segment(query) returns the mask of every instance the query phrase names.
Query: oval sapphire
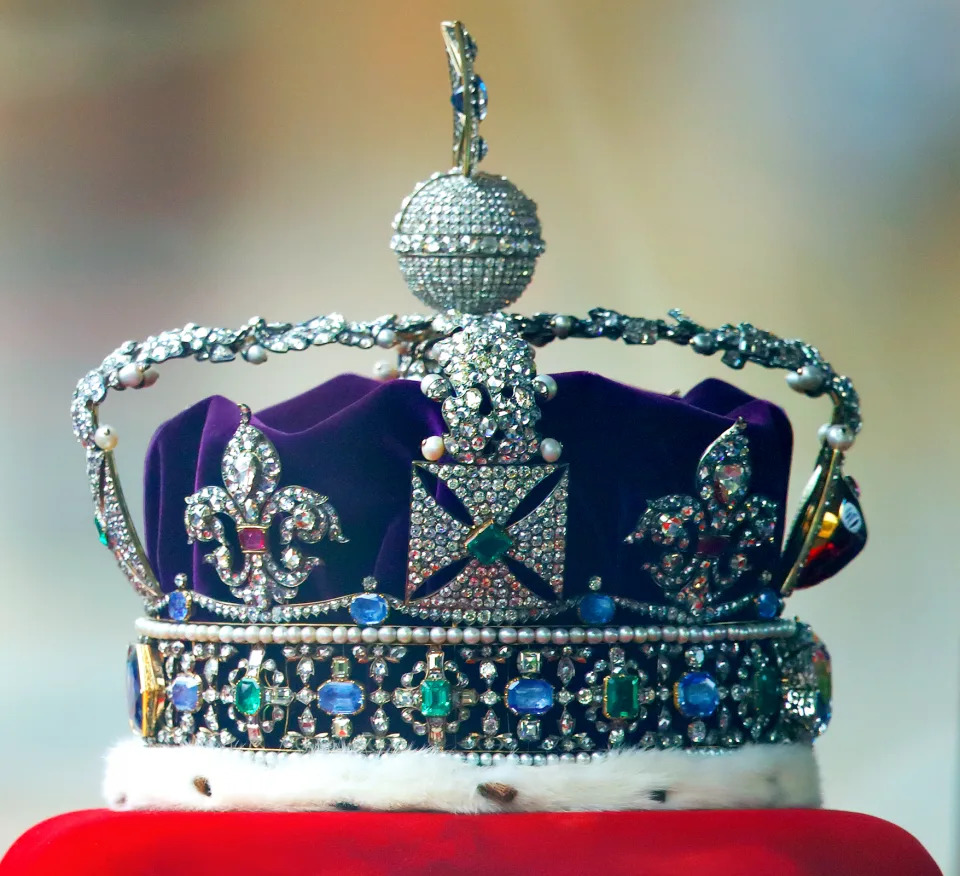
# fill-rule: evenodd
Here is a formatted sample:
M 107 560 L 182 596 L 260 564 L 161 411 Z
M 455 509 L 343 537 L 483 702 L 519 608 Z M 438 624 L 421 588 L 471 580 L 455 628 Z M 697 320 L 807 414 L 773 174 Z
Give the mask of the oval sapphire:
M 363 690 L 360 685 L 352 681 L 329 681 L 321 685 L 317 692 L 318 704 L 323 711 L 331 715 L 351 715 L 357 713 L 363 708 L 364 698 Z
M 183 591 L 178 590 L 170 593 L 168 599 L 168 614 L 171 619 L 178 622 L 182 622 L 188 619 L 190 612 L 190 601 L 187 593 Z
M 175 709 L 184 712 L 195 712 L 200 706 L 200 688 L 201 682 L 198 675 L 180 675 L 173 682 L 170 689 L 170 699 Z
M 380 624 L 388 615 L 388 604 L 384 598 L 376 594 L 362 594 L 355 597 L 351 603 L 349 609 L 351 616 L 358 624 L 367 625 Z
M 674 696 L 675 704 L 679 711 L 687 717 L 702 718 L 712 715 L 719 706 L 719 695 L 716 682 L 709 674 L 702 672 L 688 672 L 674 685 Z
M 554 705 L 554 692 L 552 686 L 545 680 L 533 678 L 525 678 L 523 679 L 515 679 L 508 684 L 506 697 L 508 706 L 514 713 L 540 715 L 548 711 Z
M 126 687 L 129 717 L 134 730 L 143 733 L 143 703 L 141 679 L 137 651 L 134 646 L 130 646 L 127 657 L 126 670 Z
M 762 619 L 771 619 L 777 616 L 780 610 L 781 604 L 779 596 L 772 590 L 768 589 L 764 589 L 758 593 L 755 599 L 756 611 L 758 616 Z
M 612 620 L 615 612 L 615 602 L 609 595 L 598 593 L 589 593 L 581 599 L 579 607 L 579 615 L 584 622 L 594 624 L 605 624 Z

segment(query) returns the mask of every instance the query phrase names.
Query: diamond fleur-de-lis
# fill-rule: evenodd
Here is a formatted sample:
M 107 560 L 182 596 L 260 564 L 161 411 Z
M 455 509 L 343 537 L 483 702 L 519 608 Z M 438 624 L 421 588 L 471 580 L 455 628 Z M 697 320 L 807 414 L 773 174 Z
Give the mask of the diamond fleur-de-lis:
M 221 473 L 225 489 L 217 486 L 205 487 L 186 498 L 185 525 L 190 543 L 216 541 L 220 545 L 204 557 L 236 597 L 261 608 L 292 600 L 297 589 L 321 561 L 318 557 L 306 555 L 293 541 L 314 544 L 325 538 L 340 543 L 349 541 L 342 533 L 337 513 L 327 498 L 307 488 L 292 486 L 277 489 L 282 470 L 280 460 L 274 445 L 264 434 L 250 424 L 250 409 L 240 405 L 241 421 L 235 433 L 226 446 L 221 462 Z M 225 515 L 234 522 L 244 566 L 235 572 L 233 554 L 224 522 L 218 515 Z M 279 531 L 281 549 L 279 560 L 270 553 L 269 530 L 273 521 L 282 515 Z
M 676 494 L 650 501 L 634 530 L 624 541 L 633 543 L 645 538 L 669 548 L 656 563 L 646 563 L 644 567 L 672 600 L 696 613 L 715 601 L 716 594 L 727 589 L 750 570 L 748 552 L 766 544 L 773 544 L 778 516 L 778 505 L 767 498 L 748 494 L 751 472 L 750 456 L 744 420 L 739 420 L 711 444 L 700 459 L 696 476 L 699 497 Z
M 566 530 L 567 466 L 446 465 L 418 463 L 413 468 L 410 539 L 406 593 L 407 601 L 446 612 L 453 610 L 514 610 L 518 616 L 537 612 L 562 593 Z M 439 585 L 434 592 L 415 600 L 417 592 L 437 581 Z M 441 493 L 445 507 L 436 499 Z

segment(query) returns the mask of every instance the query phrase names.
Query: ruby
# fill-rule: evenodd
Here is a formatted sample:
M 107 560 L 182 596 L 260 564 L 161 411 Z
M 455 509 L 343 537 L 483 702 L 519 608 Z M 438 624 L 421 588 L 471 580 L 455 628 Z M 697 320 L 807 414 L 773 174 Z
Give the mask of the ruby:
M 241 549 L 245 553 L 260 553 L 265 552 L 267 548 L 266 537 L 266 530 L 259 527 L 242 527 L 238 529 L 238 537 Z

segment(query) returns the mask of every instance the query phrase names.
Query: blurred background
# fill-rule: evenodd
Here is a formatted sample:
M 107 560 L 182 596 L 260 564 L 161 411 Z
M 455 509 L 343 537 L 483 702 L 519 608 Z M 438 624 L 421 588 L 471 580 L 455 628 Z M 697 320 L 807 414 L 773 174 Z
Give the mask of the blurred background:
M 954 2 L 616 2 L 306 3 L 9 1 L 0 5 L 0 287 L 3 297 L 0 395 L 11 422 L 0 433 L 8 522 L 0 531 L 5 568 L 0 575 L 0 851 L 31 823 L 66 809 L 98 806 L 102 752 L 126 731 L 122 664 L 139 603 L 95 537 L 81 453 L 70 435 L 68 403 L 75 381 L 124 340 L 187 323 L 237 326 L 254 314 L 285 321 L 341 310 L 356 319 L 416 309 L 388 250 L 391 217 L 416 180 L 449 166 L 450 107 L 439 20 L 461 16 L 480 44 L 477 68 L 490 88 L 487 170 L 505 173 L 538 201 L 549 249 L 520 308 L 580 313 L 600 304 L 635 315 L 658 316 L 677 305 L 706 325 L 740 320 L 816 343 L 860 388 L 867 426 L 847 465 L 862 486 L 872 545 L 848 571 L 790 603 L 826 640 L 834 657 L 835 720 L 818 747 L 828 806 L 873 813 L 913 831 L 950 874 L 957 871 L 960 600 L 957 569 L 960 320 L 960 6 Z M 132 506 L 139 507 L 142 453 L 154 427 L 204 394 L 237 392 L 242 368 L 246 401 L 256 408 L 296 393 L 344 369 L 370 374 L 374 353 L 318 350 L 258 368 L 177 363 L 163 369 L 158 387 L 108 402 L 103 415 L 121 434 L 118 456 Z M 759 370 L 724 374 L 721 364 L 679 350 L 570 342 L 543 351 L 541 369 L 589 368 L 649 388 L 670 392 L 714 373 L 787 405 L 797 429 L 793 500 L 808 477 L 827 404 L 793 396 L 777 375 Z

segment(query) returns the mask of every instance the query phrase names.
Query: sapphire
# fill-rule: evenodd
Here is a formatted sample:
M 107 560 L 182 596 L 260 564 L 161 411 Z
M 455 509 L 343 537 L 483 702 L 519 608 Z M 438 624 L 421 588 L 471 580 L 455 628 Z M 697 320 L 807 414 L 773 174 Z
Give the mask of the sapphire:
M 474 75 L 473 82 L 475 90 L 474 109 L 474 114 L 479 121 L 485 118 L 487 110 L 487 89 L 481 77 Z M 451 103 L 455 110 L 462 115 L 464 111 L 463 85 L 455 89 L 451 97 Z
M 777 594 L 773 590 L 767 589 L 763 589 L 757 595 L 755 601 L 757 615 L 762 619 L 771 619 L 777 616 L 780 610 L 781 602 Z
M 355 681 L 329 681 L 321 685 L 317 693 L 319 707 L 329 715 L 350 715 L 355 714 L 363 708 L 364 698 L 363 689 Z
M 200 706 L 200 691 L 201 681 L 198 675 L 180 675 L 173 681 L 170 691 L 170 698 L 174 708 L 182 712 L 195 712 Z
M 170 593 L 168 599 L 168 614 L 171 619 L 178 622 L 183 622 L 189 618 L 191 610 L 190 600 L 188 594 L 184 591 L 177 590 Z
M 130 646 L 127 657 L 126 670 L 126 688 L 130 721 L 134 730 L 143 733 L 143 700 L 141 679 L 137 651 L 135 646 Z
M 355 597 L 350 605 L 349 611 L 352 617 L 358 624 L 367 625 L 380 624 L 388 615 L 388 606 L 386 601 L 383 597 L 376 594 L 362 594 Z
M 615 603 L 612 597 L 605 594 L 595 593 L 589 593 L 581 599 L 579 607 L 579 615 L 584 622 L 594 624 L 605 624 L 612 620 L 615 612 Z
M 674 686 L 674 698 L 675 704 L 679 711 L 687 717 L 702 718 L 712 715 L 716 710 L 719 704 L 719 695 L 716 682 L 709 674 L 702 672 L 688 672 Z
M 532 678 L 515 679 L 508 684 L 506 697 L 508 708 L 515 713 L 540 715 L 548 711 L 554 705 L 554 691 L 550 684 L 544 680 Z

